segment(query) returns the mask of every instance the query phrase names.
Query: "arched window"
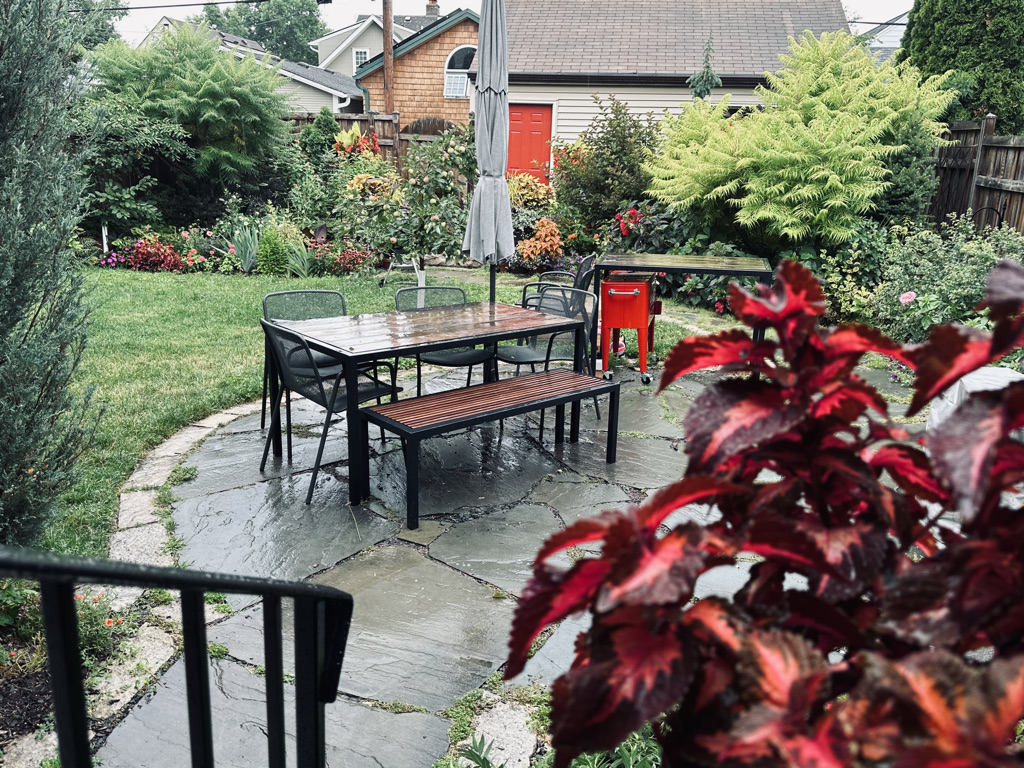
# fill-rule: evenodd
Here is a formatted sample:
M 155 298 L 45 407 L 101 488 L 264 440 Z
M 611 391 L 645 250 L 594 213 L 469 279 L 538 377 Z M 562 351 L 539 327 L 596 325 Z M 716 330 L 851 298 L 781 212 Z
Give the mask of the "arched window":
M 467 73 L 474 59 L 477 46 L 467 45 L 455 49 L 448 57 L 445 69 L 445 76 L 444 97 L 464 99 L 469 97 L 469 83 Z

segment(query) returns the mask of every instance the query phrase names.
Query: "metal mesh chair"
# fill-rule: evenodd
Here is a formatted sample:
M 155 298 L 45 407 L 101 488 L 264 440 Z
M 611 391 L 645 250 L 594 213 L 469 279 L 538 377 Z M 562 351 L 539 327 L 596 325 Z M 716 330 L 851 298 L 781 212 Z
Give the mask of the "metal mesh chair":
M 295 321 L 322 318 L 345 316 L 347 312 L 345 300 L 340 292 L 328 290 L 295 290 L 270 293 L 263 298 L 263 309 L 264 319 L 271 322 L 278 321 Z M 329 378 L 337 374 L 338 360 L 327 353 L 313 350 L 314 359 L 322 373 Z M 268 393 L 269 358 L 265 356 L 261 420 L 261 429 L 265 428 Z M 397 370 L 391 363 L 381 362 L 366 367 L 376 378 L 379 366 L 387 368 L 390 373 L 393 390 L 397 394 Z M 289 442 L 289 461 L 291 457 L 290 430 L 290 391 L 286 387 L 285 395 L 289 418 L 288 438 Z
M 565 317 L 583 320 L 585 347 L 583 354 L 584 372 L 593 375 L 590 369 L 590 330 L 596 314 L 597 298 L 592 292 L 551 284 L 538 284 L 538 293 L 523 305 L 528 308 Z M 498 345 L 495 355 L 499 361 L 515 365 L 517 376 L 522 365 L 530 365 L 532 372 L 541 363 L 547 371 L 552 361 L 575 361 L 575 337 L 573 332 L 562 332 L 554 334 L 536 335 L 521 339 L 514 345 Z M 596 397 L 594 401 L 598 417 L 601 417 Z
M 529 301 L 537 298 L 539 286 L 544 284 L 563 285 L 580 290 L 589 291 L 594 279 L 594 266 L 595 256 L 588 256 L 581 260 L 576 272 L 560 270 L 549 271 L 540 273 L 537 282 L 524 286 L 523 298 L 520 306 L 528 307 Z
M 297 393 L 327 410 L 305 504 L 310 504 L 332 415 L 345 413 L 350 396 L 355 396 L 359 402 L 381 398 L 394 392 L 392 385 L 380 381 L 365 371 L 361 371 L 357 393 L 350 393 L 346 386 L 344 366 L 335 361 L 329 369 L 321 368 L 317 362 L 318 352 L 314 352 L 301 336 L 283 327 L 261 319 L 269 351 L 274 359 L 284 390 Z M 272 427 L 267 436 L 260 467 L 261 473 L 265 468 L 274 432 L 280 429 L 281 391 L 272 407 Z M 291 458 L 290 433 L 290 409 L 288 408 L 289 462 Z M 335 372 L 328 375 L 328 369 Z
M 430 308 L 465 305 L 467 301 L 464 289 L 452 286 L 405 287 L 397 291 L 395 296 L 396 310 L 403 312 L 407 312 Z M 462 347 L 416 355 L 417 371 L 417 396 L 422 395 L 421 378 L 422 363 L 448 367 L 468 367 L 467 386 L 471 384 L 473 367 L 478 364 L 488 365 L 494 362 L 494 353 L 491 349 L 470 347 Z

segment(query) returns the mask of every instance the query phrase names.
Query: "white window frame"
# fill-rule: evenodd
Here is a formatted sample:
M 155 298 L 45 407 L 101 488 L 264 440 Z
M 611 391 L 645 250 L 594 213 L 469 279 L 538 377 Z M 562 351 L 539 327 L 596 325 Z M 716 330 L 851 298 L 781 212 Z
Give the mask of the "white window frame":
M 369 60 L 370 56 L 369 48 L 357 48 L 352 50 L 353 62 L 353 75 L 360 65 Z M 358 62 L 357 54 L 364 53 L 366 57 L 362 62 Z
M 469 90 L 468 69 L 451 69 L 450 64 L 453 57 L 466 49 L 478 50 L 476 45 L 462 45 L 451 51 L 446 60 L 445 67 L 444 92 L 444 98 L 463 99 L 469 99 Z

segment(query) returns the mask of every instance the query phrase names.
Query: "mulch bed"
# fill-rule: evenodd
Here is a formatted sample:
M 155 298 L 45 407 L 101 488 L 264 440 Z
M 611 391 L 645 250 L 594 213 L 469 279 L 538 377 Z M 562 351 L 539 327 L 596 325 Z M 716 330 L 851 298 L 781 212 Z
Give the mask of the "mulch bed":
M 49 670 L 45 669 L 30 675 L 0 679 L 0 753 L 4 750 L 8 743 L 25 734 L 32 733 L 47 719 L 53 708 Z

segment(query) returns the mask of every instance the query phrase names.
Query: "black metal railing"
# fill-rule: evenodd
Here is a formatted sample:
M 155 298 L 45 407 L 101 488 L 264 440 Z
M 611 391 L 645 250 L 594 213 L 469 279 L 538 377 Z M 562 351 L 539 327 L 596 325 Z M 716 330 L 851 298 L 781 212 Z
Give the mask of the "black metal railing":
M 285 768 L 284 671 L 282 645 L 282 597 L 294 600 L 296 743 L 296 768 L 323 768 L 325 764 L 324 704 L 335 701 L 352 613 L 352 596 L 335 589 L 318 585 L 131 564 L 121 562 L 56 555 L 0 546 L 0 577 L 38 581 L 53 691 L 61 768 L 88 768 L 92 766 L 74 594 L 77 584 L 100 584 L 180 590 L 192 768 L 213 768 L 214 760 L 204 595 L 209 591 L 263 596 L 264 640 L 269 767 Z

